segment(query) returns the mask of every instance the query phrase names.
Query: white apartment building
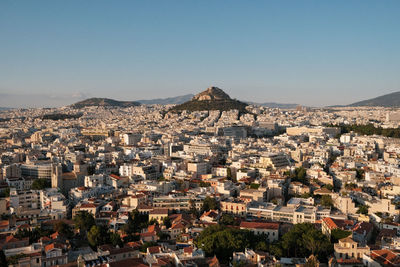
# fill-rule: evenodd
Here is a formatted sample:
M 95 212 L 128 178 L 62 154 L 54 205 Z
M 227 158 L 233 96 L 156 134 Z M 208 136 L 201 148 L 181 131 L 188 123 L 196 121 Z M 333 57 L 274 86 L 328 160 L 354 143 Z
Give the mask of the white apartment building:
M 90 188 L 101 186 L 105 184 L 105 180 L 104 175 L 92 175 L 90 176 L 85 176 L 84 182 L 84 186 Z

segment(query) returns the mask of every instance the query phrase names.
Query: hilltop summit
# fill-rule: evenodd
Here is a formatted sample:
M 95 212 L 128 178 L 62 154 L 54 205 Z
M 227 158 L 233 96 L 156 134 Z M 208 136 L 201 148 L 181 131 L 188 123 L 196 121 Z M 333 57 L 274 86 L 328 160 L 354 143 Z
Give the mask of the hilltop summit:
M 217 87 L 209 87 L 204 91 L 194 96 L 191 100 L 179 105 L 173 107 L 170 111 L 174 112 L 186 110 L 191 111 L 216 110 L 224 111 L 236 109 L 242 112 L 247 113 L 246 108 L 247 104 L 237 100 L 233 99 L 221 89 Z
M 217 87 L 209 87 L 204 91 L 194 96 L 192 100 L 203 101 L 222 100 L 229 100 L 231 99 L 229 95 L 227 94 L 221 89 Z

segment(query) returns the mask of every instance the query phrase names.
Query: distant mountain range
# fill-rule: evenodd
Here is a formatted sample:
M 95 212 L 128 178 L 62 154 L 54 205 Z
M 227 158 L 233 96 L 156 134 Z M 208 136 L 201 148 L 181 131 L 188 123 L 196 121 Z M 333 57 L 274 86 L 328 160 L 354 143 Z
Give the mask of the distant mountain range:
M 174 106 L 170 111 L 174 112 L 186 110 L 191 111 L 214 110 L 226 111 L 229 110 L 236 109 L 242 112 L 247 112 L 246 109 L 247 104 L 243 102 L 233 99 L 221 89 L 217 87 L 209 87 L 204 91 L 196 95 L 190 100 L 179 105 Z
M 107 98 L 90 98 L 71 105 L 74 108 L 79 108 L 91 106 L 125 107 L 137 106 L 143 104 L 147 105 L 158 104 L 164 105 L 171 104 L 177 105 L 170 110 L 173 111 L 178 111 L 187 110 L 191 111 L 200 110 L 219 110 L 224 111 L 226 110 L 237 109 L 245 113 L 247 104 L 276 108 L 289 109 L 296 108 L 299 104 L 290 104 L 270 102 L 261 103 L 249 102 L 245 103 L 232 98 L 221 89 L 216 87 L 211 87 L 196 95 L 190 94 L 174 97 L 144 100 L 130 101 L 120 101 Z M 400 107 L 400 91 L 384 95 L 374 98 L 357 102 L 347 105 L 337 105 L 332 107 L 380 106 L 383 107 Z M 0 107 L 0 110 L 5 110 L 9 108 Z
M 92 106 L 115 107 L 126 107 L 139 106 L 140 104 L 139 102 L 133 101 L 121 101 L 105 98 L 88 98 L 90 99 L 83 100 L 71 105 L 72 108 L 80 108 Z
M 148 100 L 138 100 L 136 101 L 142 104 L 149 105 L 158 104 L 162 105 L 173 104 L 181 104 L 190 100 L 194 97 L 194 94 L 188 94 L 180 96 L 165 98 L 152 99 Z
M 393 93 L 387 94 L 374 98 L 357 102 L 351 104 L 346 106 L 352 107 L 361 106 L 371 106 L 392 107 L 400 107 L 400 90 L 399 92 L 395 92 Z
M 173 97 L 131 101 L 122 101 L 106 98 L 91 98 L 83 100 L 69 106 L 75 108 L 79 108 L 91 106 L 127 107 L 132 106 L 137 106 L 141 104 L 146 105 L 152 105 L 157 104 L 162 105 L 166 105 L 170 104 L 177 105 L 173 110 L 183 110 L 184 108 L 190 110 L 211 110 L 215 109 L 219 110 L 236 109 L 243 111 L 247 105 L 247 104 L 263 106 L 273 108 L 291 109 L 296 108 L 299 104 L 287 104 L 271 102 L 262 103 L 248 102 L 243 102 L 231 99 L 224 91 L 216 87 L 211 87 L 206 90 L 196 95 L 193 94 L 189 94 Z

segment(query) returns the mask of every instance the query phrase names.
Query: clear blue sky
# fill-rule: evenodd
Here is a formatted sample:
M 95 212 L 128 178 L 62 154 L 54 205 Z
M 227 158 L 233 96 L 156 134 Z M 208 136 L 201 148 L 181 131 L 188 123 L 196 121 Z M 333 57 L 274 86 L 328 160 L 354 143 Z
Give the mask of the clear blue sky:
M 133 1 L 71 0 L 65 1 L 1 0 L 0 5 L 0 106 L 55 106 L 69 103 L 86 96 L 108 97 L 123 100 L 132 100 L 174 96 L 198 92 L 212 85 L 220 87 L 233 97 L 243 100 L 266 102 L 270 101 L 318 106 L 337 104 L 345 104 L 395 91 L 400 91 L 400 0 L 370 1 L 365 0 L 325 1 L 193 1 L 187 0 Z

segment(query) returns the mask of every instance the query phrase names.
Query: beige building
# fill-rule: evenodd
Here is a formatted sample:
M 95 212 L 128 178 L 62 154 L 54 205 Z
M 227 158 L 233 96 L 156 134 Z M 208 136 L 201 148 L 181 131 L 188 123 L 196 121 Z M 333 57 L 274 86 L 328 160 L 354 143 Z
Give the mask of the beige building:
M 290 136 L 300 135 L 305 134 L 320 134 L 324 133 L 329 135 L 334 136 L 340 133 L 340 129 L 336 127 L 316 127 L 312 128 L 308 127 L 291 127 L 286 129 L 286 133 Z
M 260 159 L 260 163 L 261 167 L 266 168 L 271 167 L 274 169 L 282 168 L 286 167 L 290 165 L 287 155 L 286 155 L 282 153 L 272 153 L 270 154 L 261 156 Z
M 164 218 L 167 217 L 168 217 L 168 209 L 155 209 L 151 211 L 150 210 L 149 217 L 149 221 L 153 220 L 154 219 L 158 221 L 160 223 L 162 223 Z
M 136 194 L 134 195 L 129 195 L 122 200 L 122 204 L 126 206 L 136 208 L 143 203 L 144 205 L 147 200 L 147 196 L 144 194 Z
M 257 189 L 245 189 L 240 191 L 240 197 L 243 197 L 252 199 L 254 201 L 264 202 L 266 200 L 267 196 L 267 188 L 263 187 L 261 187 Z
M 355 204 L 350 197 L 344 196 L 340 196 L 337 194 L 332 194 L 332 198 L 334 202 L 334 206 L 338 209 L 343 213 L 346 214 L 355 214 L 357 211 L 357 207 L 356 209 Z
M 342 258 L 343 259 L 354 258 L 358 258 L 359 259 L 363 257 L 363 254 L 369 254 L 370 250 L 371 249 L 367 246 L 361 246 L 350 237 L 345 237 L 347 238 L 340 239 L 338 243 L 334 244 L 334 252 L 336 259 Z
M 230 213 L 240 215 L 245 215 L 246 213 L 246 205 L 244 202 L 232 201 L 221 201 L 221 211 L 226 213 Z
M 208 163 L 204 162 L 191 162 L 187 164 L 187 169 L 188 173 L 192 173 L 197 175 L 198 178 L 200 175 L 207 174 L 208 172 Z
M 258 235 L 265 234 L 267 237 L 269 243 L 271 243 L 278 240 L 279 236 L 279 223 L 259 222 L 250 222 L 242 221 L 240 225 L 240 229 L 245 229 L 253 232 L 254 234 Z

